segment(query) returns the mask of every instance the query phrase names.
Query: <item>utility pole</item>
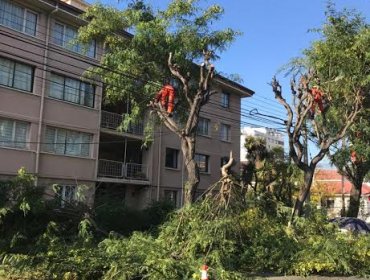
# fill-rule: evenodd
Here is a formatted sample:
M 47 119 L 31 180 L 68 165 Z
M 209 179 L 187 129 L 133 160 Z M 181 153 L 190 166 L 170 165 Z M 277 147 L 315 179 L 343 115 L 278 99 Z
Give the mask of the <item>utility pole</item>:
M 342 202 L 341 215 L 342 217 L 345 216 L 346 211 L 345 208 L 345 193 L 344 195 L 345 190 L 344 185 L 345 187 L 344 176 L 342 172 L 341 177 L 341 190 Z M 344 151 L 346 147 L 344 137 L 342 140 L 342 150 Z M 341 168 L 344 169 L 344 166 Z
M 305 120 L 304 127 L 304 158 L 304 164 L 307 165 L 308 165 L 308 135 L 307 129 L 306 122 Z M 306 202 L 307 203 L 309 204 L 310 202 L 310 190 L 307 195 Z

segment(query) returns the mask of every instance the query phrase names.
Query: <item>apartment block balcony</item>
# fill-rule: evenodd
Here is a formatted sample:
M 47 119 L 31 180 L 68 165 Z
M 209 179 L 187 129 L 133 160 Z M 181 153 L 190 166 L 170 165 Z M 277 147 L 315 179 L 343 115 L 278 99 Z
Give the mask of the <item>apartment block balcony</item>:
M 135 181 L 145 185 L 149 182 L 148 173 L 148 168 L 146 165 L 135 163 L 126 163 L 122 162 L 103 159 L 99 159 L 98 164 L 98 178 L 102 181 L 127 182 L 131 182 Z
M 123 116 L 120 114 L 110 112 L 106 111 L 101 111 L 101 128 L 105 128 L 111 130 L 117 131 L 117 129 L 121 124 L 123 120 Z M 142 121 L 138 121 L 135 123 L 130 124 L 128 128 L 121 132 L 129 133 L 135 135 L 142 136 L 144 133 L 144 122 Z

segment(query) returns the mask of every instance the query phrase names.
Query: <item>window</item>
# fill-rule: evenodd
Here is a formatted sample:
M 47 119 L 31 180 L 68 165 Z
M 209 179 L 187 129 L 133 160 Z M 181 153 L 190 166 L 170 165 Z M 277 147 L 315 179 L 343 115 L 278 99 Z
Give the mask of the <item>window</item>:
M 221 95 L 221 106 L 225 108 L 229 108 L 230 104 L 230 94 L 228 93 L 222 92 Z
M 166 158 L 165 165 L 166 167 L 173 168 L 177 169 L 178 167 L 178 158 L 179 150 L 170 148 L 166 148 Z
M 329 209 L 334 209 L 334 203 L 335 205 L 334 200 L 335 199 L 327 199 L 326 202 L 326 207 Z
M 0 24 L 16 30 L 30 35 L 35 36 L 36 34 L 37 18 L 37 14 L 27 9 L 18 6 L 6 0 L 0 0 Z
M 194 158 L 198 165 L 200 173 L 201 172 L 208 173 L 209 171 L 209 156 L 207 155 L 199 154 L 195 154 L 195 158 Z
M 84 133 L 52 127 L 47 127 L 45 133 L 44 142 L 44 151 L 58 154 L 79 156 L 90 157 L 90 148 L 92 140 L 92 135 L 90 134 Z
M 95 89 L 93 85 L 74 79 L 62 76 L 52 73 L 50 77 L 49 88 L 49 96 L 58 99 L 90 107 L 94 107 L 94 95 Z
M 199 118 L 199 120 L 197 130 L 198 135 L 208 136 L 209 134 L 209 126 L 210 120 L 205 118 Z
M 0 57 L 0 85 L 2 85 L 30 92 L 32 91 L 33 81 L 34 70 L 31 66 L 13 61 L 2 57 Z
M 27 141 L 28 139 L 29 123 L 22 122 L 6 119 L 0 119 L 0 147 L 8 147 L 24 149 L 28 147 Z
M 92 41 L 89 45 L 83 45 L 74 41 L 77 39 L 78 31 L 77 29 L 70 26 L 59 23 L 56 22 L 53 27 L 52 34 L 52 42 L 58 45 L 77 53 L 85 55 L 94 59 L 96 55 L 96 41 Z
M 229 157 L 225 156 L 223 157 L 221 157 L 220 163 L 220 167 L 221 167 L 228 163 L 229 159 Z
M 227 142 L 231 141 L 230 130 L 231 130 L 229 125 L 223 124 L 221 124 L 220 131 L 220 139 L 223 141 L 227 141 Z
M 171 202 L 175 207 L 177 204 L 177 191 L 171 190 L 165 190 L 164 193 L 164 199 L 169 202 Z
M 72 185 L 58 185 L 58 190 L 57 192 L 59 200 L 60 199 L 61 206 L 63 209 L 66 205 L 67 206 L 73 205 L 76 199 L 76 186 Z

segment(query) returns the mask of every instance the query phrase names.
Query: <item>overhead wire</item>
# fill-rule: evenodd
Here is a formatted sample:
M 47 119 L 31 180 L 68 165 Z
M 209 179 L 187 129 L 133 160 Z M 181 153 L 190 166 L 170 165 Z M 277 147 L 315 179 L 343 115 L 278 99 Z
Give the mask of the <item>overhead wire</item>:
M 252 116 L 248 115 L 244 115 L 244 117 L 248 117 L 256 120 L 260 122 L 261 124 L 264 121 L 271 124 L 271 123 L 275 123 L 268 120 L 267 121 L 262 118 L 256 118 Z M 52 68 L 57 69 L 64 72 L 67 72 L 67 71 L 67 70 L 55 67 L 55 66 L 48 65 L 49 68 Z M 71 66 L 82 69 L 83 70 L 87 70 L 72 64 L 68 64 Z M 41 63 L 37 61 L 36 61 L 33 62 L 39 64 Z M 65 53 L 63 51 L 61 54 L 65 55 Z M 28 57 L 26 58 L 25 57 L 22 59 L 29 59 Z M 256 125 L 257 124 L 249 123 L 252 125 Z M 12 55 L 13 54 L 8 52 L 8 54 Z M 8 46 L 13 47 L 15 46 L 8 45 Z M 134 77 L 130 75 L 130 78 L 132 78 Z M 23 49 L 19 48 L 19 49 L 24 51 Z M 71 58 L 75 59 L 77 58 L 73 57 Z M 61 62 L 67 64 L 67 63 L 60 61 Z M 77 74 L 75 75 L 81 75 L 79 74 L 81 73 Z M 50 81 L 53 82 L 55 83 L 55 81 Z M 240 112 L 242 111 L 239 108 Z M 70 73 L 70 71 L 68 71 L 68 73 Z M 94 95 L 97 96 L 97 94 Z M 43 77 L 38 77 L 41 78 Z M 50 57 L 49 59 L 51 59 Z M 217 117 L 219 117 L 218 115 Z

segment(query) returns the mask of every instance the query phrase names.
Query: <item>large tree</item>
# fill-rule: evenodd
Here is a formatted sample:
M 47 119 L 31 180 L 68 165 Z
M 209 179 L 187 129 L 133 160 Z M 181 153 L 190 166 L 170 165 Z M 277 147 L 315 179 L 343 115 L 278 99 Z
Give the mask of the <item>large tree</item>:
M 147 104 L 151 104 L 150 108 L 166 127 L 179 137 L 188 175 L 188 180 L 185 186 L 185 204 L 191 203 L 194 198 L 200 179 L 198 166 L 194 159 L 197 127 L 201 108 L 207 102 L 210 95 L 214 93 L 210 89 L 211 81 L 214 75 L 214 66 L 209 62 L 218 58 L 218 54 L 226 49 L 230 42 L 234 40 L 239 33 L 231 29 L 216 30 L 211 26 L 213 22 L 219 20 L 224 10 L 216 4 L 203 9 L 197 0 L 174 0 L 163 10 L 155 11 L 142 1 L 132 1 L 123 11 L 101 5 L 95 5 L 89 8 L 84 16 L 88 21 L 87 25 L 79 30 L 79 40 L 86 43 L 94 39 L 104 44 L 104 53 L 101 58 L 101 65 L 89 70 L 89 75 L 99 77 L 105 85 L 105 98 L 111 102 L 116 102 L 120 100 L 130 100 L 131 110 L 125 116 L 124 124 L 142 117 L 147 108 Z M 182 118 L 171 118 L 159 104 L 151 101 L 166 78 L 175 79 L 178 85 L 177 92 L 178 97 L 177 112 L 183 112 Z M 135 36 L 130 36 L 126 31 L 130 32 Z
M 303 205 L 309 194 L 316 166 L 328 152 L 331 146 L 343 138 L 358 116 L 363 110 L 363 104 L 364 96 L 369 93 L 370 55 L 370 31 L 368 26 L 359 15 L 345 10 L 341 12 L 336 12 L 331 3 L 328 8 L 326 22 L 320 30 L 321 38 L 313 43 L 309 49 L 305 51 L 303 58 L 295 60 L 290 73 L 293 77 L 291 85 L 291 89 L 293 96 L 293 106 L 289 105 L 282 93 L 282 89 L 278 81 L 274 78 L 271 84 L 276 98 L 285 108 L 287 112 L 286 130 L 289 140 L 289 152 L 292 159 L 295 163 L 304 173 L 304 181 L 296 201 L 292 217 L 303 214 Z M 323 102 L 330 106 L 321 112 L 316 107 L 320 106 L 313 98 L 314 86 L 318 86 L 323 95 Z M 307 138 L 317 145 L 317 152 L 310 160 L 305 156 L 308 142 Z
M 362 190 L 362 186 L 366 175 L 370 172 L 370 124 L 369 126 L 370 115 L 367 109 L 367 113 L 361 116 L 356 124 L 351 129 L 341 145 L 334 145 L 331 150 L 330 157 L 331 161 L 337 168 L 339 173 L 346 177 L 351 182 L 352 186 L 350 194 L 350 201 L 348 209 L 346 209 L 345 215 L 351 217 L 357 217 L 359 213 Z

